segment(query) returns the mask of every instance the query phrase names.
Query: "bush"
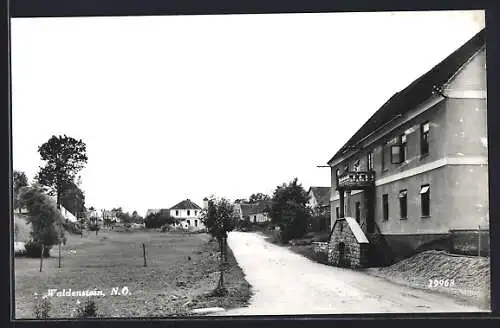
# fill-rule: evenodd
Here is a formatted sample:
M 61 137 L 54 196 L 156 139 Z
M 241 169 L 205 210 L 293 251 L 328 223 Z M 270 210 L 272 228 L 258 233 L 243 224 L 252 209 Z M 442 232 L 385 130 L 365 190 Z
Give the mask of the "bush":
M 77 223 L 72 222 L 68 221 L 65 221 L 63 224 L 64 229 L 72 234 L 76 234 L 80 235 L 82 232 Z
M 88 229 L 91 231 L 99 231 L 100 229 L 99 224 L 89 224 Z
M 25 248 L 25 254 L 23 254 L 27 257 L 34 258 L 40 258 L 41 252 L 41 244 L 32 240 L 29 241 L 24 244 Z M 44 251 L 43 257 L 47 258 L 50 257 L 50 250 L 51 246 L 45 246 Z
M 77 309 L 76 317 L 81 319 L 86 318 L 98 317 L 97 316 L 97 306 L 94 300 L 90 299 L 83 303 L 85 304 L 79 306 Z
M 166 224 L 162 226 L 161 227 L 160 231 L 163 232 L 167 232 L 171 230 L 171 226 Z
M 323 234 L 318 235 L 313 237 L 312 240 L 312 242 L 328 242 L 329 240 L 330 234 L 323 233 Z
M 47 297 L 43 297 L 43 298 L 35 300 L 34 308 L 33 312 L 36 319 L 45 319 L 49 318 L 49 314 L 51 307 L 50 301 Z

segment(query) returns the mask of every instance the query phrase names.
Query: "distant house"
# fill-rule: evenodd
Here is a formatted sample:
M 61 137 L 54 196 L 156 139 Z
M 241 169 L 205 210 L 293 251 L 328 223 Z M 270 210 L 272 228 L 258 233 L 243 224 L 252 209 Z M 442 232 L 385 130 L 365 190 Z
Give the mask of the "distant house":
M 331 187 L 310 187 L 308 192 L 309 196 L 308 207 L 311 209 L 313 217 L 317 218 L 320 222 L 315 222 L 315 230 L 324 231 L 329 231 L 330 225 L 330 218 L 331 206 L 330 201 L 331 191 Z
M 170 208 L 170 216 L 178 220 L 180 222 L 176 225 L 180 225 L 185 228 L 193 227 L 194 228 L 203 229 L 206 227 L 201 220 L 201 216 L 202 208 L 193 202 L 189 199 L 187 199 L 182 201 L 174 206 Z
M 122 221 L 115 215 L 117 214 L 113 211 L 109 211 L 106 210 L 102 211 L 101 217 L 99 221 L 104 221 L 104 219 L 110 220 L 113 223 L 119 223 Z
M 271 206 L 272 201 L 268 200 L 261 200 L 263 201 L 258 201 L 254 203 L 237 203 L 234 205 L 235 211 L 236 216 L 241 220 L 247 219 L 252 223 L 259 223 L 268 222 L 271 220 L 268 214 L 268 211 Z
M 308 204 L 312 211 L 314 215 L 318 215 L 329 214 L 331 209 L 330 202 L 331 187 L 310 187 L 308 192 L 309 196 L 309 200 Z

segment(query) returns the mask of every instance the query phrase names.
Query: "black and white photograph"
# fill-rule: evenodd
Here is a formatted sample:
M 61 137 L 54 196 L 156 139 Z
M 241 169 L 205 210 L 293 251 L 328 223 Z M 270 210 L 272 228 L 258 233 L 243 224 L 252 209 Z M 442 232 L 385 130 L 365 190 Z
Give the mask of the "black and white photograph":
M 12 219 L 13 319 L 174 318 L 284 315 L 320 315 L 422 313 L 487 313 L 491 312 L 486 40 L 484 10 L 451 10 L 439 11 L 362 12 L 89 17 L 11 18 Z

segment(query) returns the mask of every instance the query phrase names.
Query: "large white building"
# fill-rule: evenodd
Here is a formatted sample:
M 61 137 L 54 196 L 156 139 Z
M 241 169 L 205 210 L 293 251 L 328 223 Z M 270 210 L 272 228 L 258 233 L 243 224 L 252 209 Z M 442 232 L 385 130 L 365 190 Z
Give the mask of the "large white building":
M 181 226 L 185 228 L 191 227 L 197 229 L 204 229 L 205 227 L 201 219 L 202 208 L 187 198 L 174 206 L 170 208 L 170 216 L 174 218 L 179 220 Z

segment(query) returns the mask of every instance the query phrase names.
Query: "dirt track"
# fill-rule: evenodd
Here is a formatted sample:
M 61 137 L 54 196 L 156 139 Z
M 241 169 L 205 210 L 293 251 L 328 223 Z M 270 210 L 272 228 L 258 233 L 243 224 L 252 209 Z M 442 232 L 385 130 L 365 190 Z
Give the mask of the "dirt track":
M 460 304 L 455 300 L 436 293 L 400 286 L 362 272 L 319 264 L 292 252 L 285 248 L 267 242 L 262 235 L 257 233 L 231 232 L 227 241 L 254 292 L 249 307 L 231 310 L 217 315 L 265 315 L 296 314 L 336 314 L 359 313 L 406 313 L 429 312 L 485 312 L 479 308 Z

